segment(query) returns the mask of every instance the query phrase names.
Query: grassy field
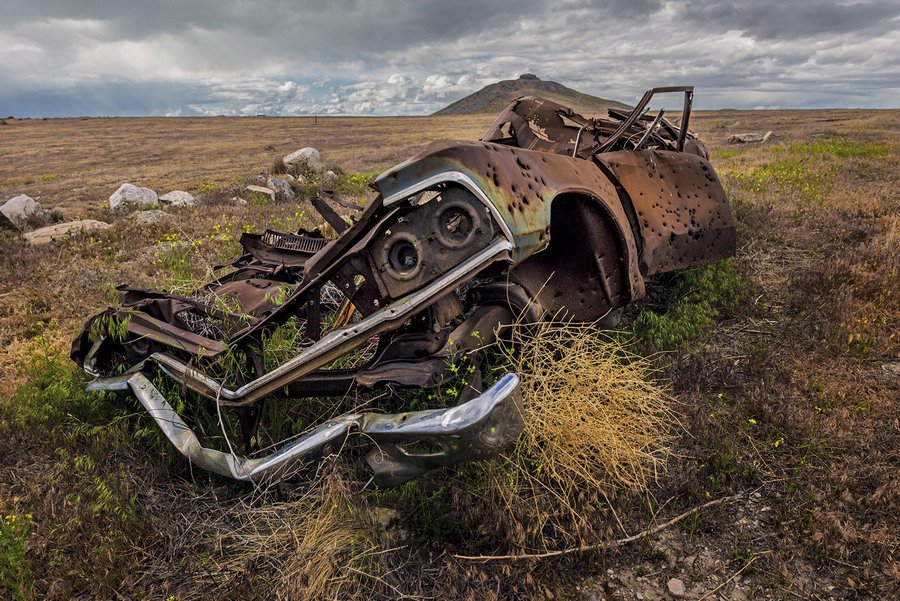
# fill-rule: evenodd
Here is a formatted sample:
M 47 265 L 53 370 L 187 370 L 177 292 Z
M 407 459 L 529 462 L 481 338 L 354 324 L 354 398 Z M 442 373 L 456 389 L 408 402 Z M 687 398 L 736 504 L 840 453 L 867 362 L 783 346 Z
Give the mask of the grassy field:
M 226 118 L 11 120 L 0 126 L 0 199 L 26 193 L 63 218 L 95 217 L 114 224 L 105 232 L 32 248 L 10 232 L 0 236 L 0 597 L 303 598 L 315 593 L 327 598 L 638 598 L 665 598 L 668 578 L 682 579 L 689 598 L 887 598 L 900 594 L 896 513 L 900 500 L 897 403 L 900 378 L 900 212 L 900 111 L 701 111 L 694 121 L 732 200 L 740 226 L 737 258 L 658 279 L 645 302 L 632 308 L 614 343 L 583 331 L 540 340 L 531 360 L 512 361 L 538 385 L 543 347 L 573 369 L 603 376 L 600 389 L 584 389 L 583 378 L 564 382 L 566 367 L 559 367 L 552 387 L 530 387 L 532 429 L 521 445 L 497 461 L 438 472 L 389 492 L 362 491 L 341 459 L 328 464 L 313 482 L 293 482 L 262 492 L 192 471 L 166 447 L 133 401 L 83 392 L 84 380 L 65 355 L 74 333 L 89 314 L 116 302 L 115 285 L 126 281 L 140 286 L 186 289 L 235 252 L 241 231 L 318 225 L 305 202 L 233 204 L 230 199 L 284 154 L 307 145 L 320 149 L 327 164 L 342 167 L 349 196 L 374 172 L 408 157 L 432 139 L 480 137 L 493 117 L 379 118 Z M 146 226 L 107 211 L 106 198 L 124 181 L 158 190 L 186 189 L 205 200 L 199 207 L 173 210 L 174 218 Z M 566 397 L 589 409 L 594 395 L 609 399 L 653 398 L 653 416 L 664 416 L 668 427 L 616 413 L 629 431 L 597 429 L 566 435 L 582 425 L 562 401 Z M 576 551 L 642 531 L 711 501 L 723 500 L 648 538 L 608 549 Z M 594 435 L 591 470 L 574 471 L 558 458 Z M 766 144 L 727 145 L 728 134 L 772 130 L 777 137 Z M 475 560 L 454 557 L 534 554 L 567 551 L 547 558 Z

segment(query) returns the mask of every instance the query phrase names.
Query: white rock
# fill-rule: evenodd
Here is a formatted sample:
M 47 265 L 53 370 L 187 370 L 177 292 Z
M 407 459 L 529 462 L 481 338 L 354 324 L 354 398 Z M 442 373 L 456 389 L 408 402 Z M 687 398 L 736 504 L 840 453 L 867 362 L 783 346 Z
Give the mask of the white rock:
M 263 194 L 269 196 L 274 203 L 275 200 L 275 191 L 271 188 L 253 185 L 248 185 L 246 189 L 249 191 Z
M 684 596 L 686 592 L 685 586 L 682 580 L 675 578 L 671 578 L 667 583 L 667 588 L 670 594 L 675 597 L 680 598 Z
M 293 176 L 294 175 L 289 174 L 285 173 L 287 174 L 281 174 L 280 177 L 289 182 L 297 181 L 295 180 L 298 179 Z
M 339 178 L 335 172 L 330 170 L 325 172 L 322 179 L 322 185 L 327 188 L 331 188 L 337 185 Z
M 727 143 L 747 143 L 760 142 L 764 141 L 764 136 L 760 134 L 754 133 L 742 133 L 740 134 L 734 134 L 730 135 L 727 139 Z
M 175 190 L 159 197 L 159 201 L 164 204 L 167 204 L 173 206 L 194 206 L 200 203 L 193 195 L 185 191 Z
M 299 168 L 311 171 L 316 171 L 322 168 L 322 163 L 319 151 L 311 147 L 305 147 L 283 157 L 283 160 L 286 165 L 299 167 Z
M 109 198 L 109 203 L 110 209 L 120 211 L 130 211 L 147 209 L 158 204 L 158 198 L 156 193 L 152 190 L 148 188 L 143 188 L 127 183 L 121 185 Z
M 774 131 L 767 131 L 764 135 L 762 139 L 763 143 L 769 140 L 778 137 L 772 132 Z
M 270 177 L 267 181 L 267 186 L 278 194 L 285 198 L 290 199 L 294 198 L 296 194 L 289 182 L 285 179 L 274 177 Z
M 0 211 L 9 221 L 18 226 L 22 225 L 32 216 L 40 212 L 41 208 L 39 204 L 30 197 L 23 194 L 14 197 L 8 200 L 0 206 Z
M 172 216 L 164 211 L 160 210 L 148 210 L 134 213 L 128 217 L 140 224 L 148 225 L 155 223 L 161 220 L 171 218 Z
M 102 230 L 110 227 L 110 224 L 92 219 L 82 220 L 52 225 L 24 234 L 24 238 L 29 242 L 36 245 L 46 244 L 65 237 L 80 233 L 87 233 Z

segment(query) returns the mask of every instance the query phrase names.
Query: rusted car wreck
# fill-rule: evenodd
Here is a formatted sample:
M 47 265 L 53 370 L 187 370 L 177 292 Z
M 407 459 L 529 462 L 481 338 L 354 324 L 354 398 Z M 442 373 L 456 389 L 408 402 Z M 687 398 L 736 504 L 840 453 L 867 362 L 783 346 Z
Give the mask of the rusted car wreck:
M 612 324 L 619 309 L 644 295 L 646 278 L 734 254 L 735 222 L 724 191 L 701 142 L 689 132 L 692 87 L 650 89 L 631 112 L 610 109 L 607 118 L 587 119 L 551 101 L 531 96 L 514 100 L 479 141 L 439 141 L 374 180 L 378 195 L 350 226 L 320 197 L 313 204 L 338 233 L 332 240 L 312 232 L 245 234 L 240 241 L 245 252 L 219 278 L 188 296 L 124 287 L 124 304 L 91 318 L 72 346 L 72 358 L 97 379 L 88 386 L 95 390 L 132 390 L 175 447 L 197 466 L 235 479 L 257 481 L 281 477 L 340 446 L 351 435 L 373 446 L 366 460 L 377 485 L 394 485 L 441 466 L 488 457 L 509 445 L 523 430 L 517 375 L 508 373 L 483 391 L 479 372 L 454 407 L 396 414 L 354 413 L 329 418 L 265 456 L 252 446 L 262 403 L 272 394 L 286 394 L 292 399 L 338 396 L 359 388 L 428 388 L 442 385 L 449 353 L 484 345 L 501 324 L 552 317 Z M 211 402 L 239 418 L 247 456 L 206 448 L 151 381 L 161 373 L 191 390 L 194 402 Z M 265 370 L 261 350 L 265 334 L 291 317 L 302 320 L 307 346 L 273 369 Z M 646 109 L 653 96 L 667 91 L 685 94 L 679 125 Z M 215 358 L 237 352 L 249 362 L 245 377 L 235 383 L 214 372 Z M 348 367 L 338 360 L 364 344 L 375 345 L 362 365 Z

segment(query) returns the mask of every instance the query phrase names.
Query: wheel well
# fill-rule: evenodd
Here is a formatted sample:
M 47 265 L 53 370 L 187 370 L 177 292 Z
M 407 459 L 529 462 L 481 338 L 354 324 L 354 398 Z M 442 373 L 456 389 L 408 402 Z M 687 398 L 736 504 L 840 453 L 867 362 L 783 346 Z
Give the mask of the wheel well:
M 551 205 L 550 240 L 546 248 L 530 257 L 510 272 L 510 279 L 523 287 L 548 313 L 579 321 L 590 321 L 599 319 L 630 301 L 624 240 L 613 219 L 599 200 L 585 194 L 567 193 L 554 198 Z

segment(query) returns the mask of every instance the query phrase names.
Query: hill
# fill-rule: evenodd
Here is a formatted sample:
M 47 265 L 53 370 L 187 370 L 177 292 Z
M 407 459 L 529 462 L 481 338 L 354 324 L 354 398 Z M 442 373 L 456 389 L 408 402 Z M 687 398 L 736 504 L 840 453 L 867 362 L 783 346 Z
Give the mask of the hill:
M 523 74 L 514 80 L 504 80 L 489 85 L 476 92 L 457 101 L 438 111 L 433 115 L 450 115 L 495 113 L 501 111 L 510 101 L 522 96 L 541 96 L 571 107 L 579 112 L 587 114 L 603 112 L 609 107 L 628 108 L 625 104 L 579 92 L 556 82 L 543 80 L 532 74 Z

